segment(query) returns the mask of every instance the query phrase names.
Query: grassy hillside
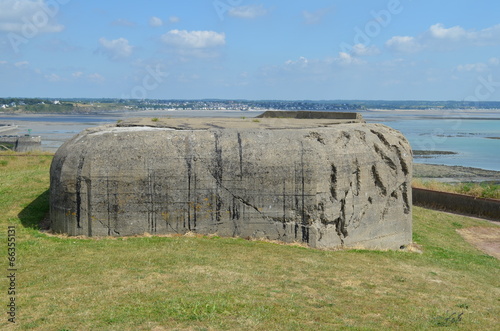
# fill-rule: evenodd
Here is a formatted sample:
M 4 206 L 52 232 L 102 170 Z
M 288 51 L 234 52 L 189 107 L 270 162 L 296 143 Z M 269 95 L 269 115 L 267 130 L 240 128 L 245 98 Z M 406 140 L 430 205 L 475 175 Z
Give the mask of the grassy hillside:
M 109 239 L 80 239 L 49 236 L 40 232 L 36 226 L 48 211 L 48 172 L 51 156 L 22 156 L 0 154 L 0 241 L 3 248 L 2 269 L 7 270 L 7 229 L 9 225 L 16 228 L 18 269 L 16 281 L 17 329 L 58 330 L 328 330 L 336 329 L 373 330 L 403 329 L 414 330 L 448 326 L 453 329 L 474 330 L 493 330 L 497 328 L 500 314 L 500 262 L 473 248 L 456 233 L 456 229 L 473 226 L 492 227 L 490 223 L 414 207 L 414 241 L 422 247 L 423 253 L 360 251 L 326 251 L 247 240 L 203 236 L 199 237 L 152 237 Z M 0 290 L 3 304 L 8 304 L 7 283 L 4 277 Z M 0 329 L 12 328 L 5 313 L 0 321 Z

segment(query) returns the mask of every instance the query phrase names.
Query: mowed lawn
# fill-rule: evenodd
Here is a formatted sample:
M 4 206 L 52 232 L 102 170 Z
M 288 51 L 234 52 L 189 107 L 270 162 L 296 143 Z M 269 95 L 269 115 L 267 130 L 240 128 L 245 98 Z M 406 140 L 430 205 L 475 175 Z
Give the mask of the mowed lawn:
M 38 230 L 38 223 L 48 212 L 49 171 L 51 156 L 22 156 L 0 153 L 0 236 L 3 274 L 7 275 L 7 226 L 15 226 L 17 243 L 16 302 L 16 324 L 9 323 L 5 312 L 0 322 L 0 329 L 71 330 L 384 330 L 392 329 L 414 330 L 444 327 L 467 330 L 498 330 L 500 323 L 500 262 L 476 249 L 463 240 L 455 230 L 474 226 L 491 227 L 496 225 L 483 221 L 414 207 L 414 241 L 424 253 L 365 251 L 359 250 L 325 251 L 265 242 L 211 236 L 187 237 L 150 237 L 87 239 L 66 238 L 47 235 Z M 1 301 L 4 312 L 8 309 L 8 280 L 5 276 L 1 282 Z

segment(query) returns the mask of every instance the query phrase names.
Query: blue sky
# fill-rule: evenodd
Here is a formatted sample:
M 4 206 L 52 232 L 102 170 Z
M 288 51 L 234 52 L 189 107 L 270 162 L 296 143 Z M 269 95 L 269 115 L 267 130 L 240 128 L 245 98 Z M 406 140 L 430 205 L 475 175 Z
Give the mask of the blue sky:
M 403 0 L 305 1 L 197 0 L 170 1 L 20 0 L 0 0 L 0 97 L 78 97 L 193 99 L 205 98 L 248 99 L 331 100 L 335 99 L 416 100 L 465 100 L 500 101 L 500 2 L 496 0 L 458 1 Z

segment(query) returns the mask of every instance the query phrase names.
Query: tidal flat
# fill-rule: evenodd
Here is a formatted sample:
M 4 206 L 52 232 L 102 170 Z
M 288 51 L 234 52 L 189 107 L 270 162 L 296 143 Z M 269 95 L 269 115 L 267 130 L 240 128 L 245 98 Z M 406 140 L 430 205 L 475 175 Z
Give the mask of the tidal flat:
M 402 132 L 409 141 L 414 151 L 414 164 L 429 164 L 437 166 L 450 166 L 449 175 L 444 173 L 444 167 L 416 166 L 414 174 L 418 177 L 441 178 L 468 179 L 476 181 L 496 179 L 500 170 L 500 112 L 496 110 L 433 110 L 423 111 L 362 111 L 363 118 L 370 123 L 382 123 Z M 70 115 L 48 114 L 12 114 L 0 113 L 0 124 L 10 124 L 18 126 L 17 130 L 10 134 L 18 134 L 23 135 L 29 133 L 42 137 L 42 147 L 44 151 L 54 152 L 67 140 L 86 128 L 115 123 L 133 118 L 177 118 L 181 117 L 220 118 L 224 117 L 235 118 L 252 118 L 259 115 L 262 111 L 164 111 L 119 111 L 97 114 L 76 114 Z M 477 172 L 452 167 L 462 167 L 480 169 L 493 172 Z M 426 169 L 424 174 L 422 169 Z
M 487 182 L 500 183 L 500 171 L 494 171 L 470 167 L 438 165 L 432 164 L 414 163 L 413 168 L 413 177 L 422 179 L 439 181 L 444 182 Z

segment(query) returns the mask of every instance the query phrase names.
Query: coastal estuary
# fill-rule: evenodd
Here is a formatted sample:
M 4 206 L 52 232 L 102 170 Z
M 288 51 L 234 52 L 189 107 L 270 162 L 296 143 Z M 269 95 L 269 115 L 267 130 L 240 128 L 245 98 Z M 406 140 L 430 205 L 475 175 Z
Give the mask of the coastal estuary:
M 496 171 L 500 171 L 500 111 L 472 111 L 466 112 L 462 110 L 431 111 L 365 111 L 361 113 L 367 122 L 384 124 L 400 131 L 407 137 L 415 153 L 415 163 L 470 167 Z M 18 125 L 17 129 L 4 134 L 12 134 L 41 136 L 43 150 L 53 152 L 68 139 L 86 128 L 112 123 L 129 118 L 140 117 L 248 117 L 256 117 L 261 112 L 235 111 L 156 111 L 122 112 L 118 111 L 110 113 L 83 115 L 71 115 L 0 114 L 0 124 Z

